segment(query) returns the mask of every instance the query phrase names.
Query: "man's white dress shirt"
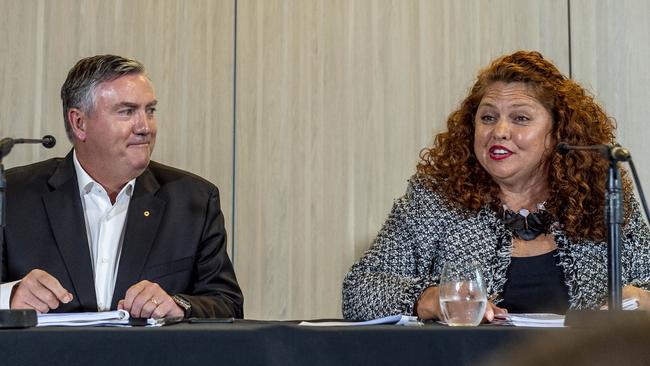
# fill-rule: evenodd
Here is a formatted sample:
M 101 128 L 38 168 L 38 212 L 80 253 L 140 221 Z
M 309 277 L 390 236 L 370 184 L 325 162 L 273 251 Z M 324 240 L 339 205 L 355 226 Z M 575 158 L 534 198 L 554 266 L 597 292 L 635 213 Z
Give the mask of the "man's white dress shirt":
M 125 221 L 127 216 L 128 208 L 135 184 L 135 178 L 128 182 L 118 194 L 113 205 L 106 190 L 90 176 L 81 166 L 74 150 L 73 157 L 84 215 L 93 272 L 98 311 L 110 310 L 111 302 L 115 285 L 123 241 Z M 9 302 L 12 289 L 20 281 L 15 281 L 1 285 L 0 290 L 0 309 L 9 309 Z

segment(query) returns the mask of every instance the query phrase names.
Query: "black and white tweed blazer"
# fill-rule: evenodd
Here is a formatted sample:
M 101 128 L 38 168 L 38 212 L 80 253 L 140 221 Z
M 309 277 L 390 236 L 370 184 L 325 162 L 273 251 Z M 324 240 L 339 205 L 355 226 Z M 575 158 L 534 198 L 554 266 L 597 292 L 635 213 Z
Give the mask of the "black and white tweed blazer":
M 369 319 L 398 314 L 412 314 L 414 303 L 425 288 L 438 284 L 440 273 L 445 262 L 474 261 L 482 266 L 489 296 L 501 294 L 507 280 L 506 271 L 510 263 L 512 246 L 512 233 L 503 225 L 494 211 L 487 207 L 472 215 L 454 206 L 440 194 L 426 188 L 422 177 L 414 177 L 409 180 L 406 194 L 395 201 L 391 212 L 371 247 L 358 262 L 354 264 L 344 279 L 342 306 L 343 316 L 348 319 Z M 571 309 L 585 309 L 598 307 L 604 303 L 607 296 L 607 242 L 580 241 L 575 242 L 568 239 L 557 222 L 550 228 L 558 246 L 558 264 L 563 270 L 569 295 Z M 647 289 L 650 285 L 650 231 L 640 214 L 638 204 L 634 199 L 629 222 L 623 227 L 622 244 L 622 262 L 623 284 L 630 284 Z

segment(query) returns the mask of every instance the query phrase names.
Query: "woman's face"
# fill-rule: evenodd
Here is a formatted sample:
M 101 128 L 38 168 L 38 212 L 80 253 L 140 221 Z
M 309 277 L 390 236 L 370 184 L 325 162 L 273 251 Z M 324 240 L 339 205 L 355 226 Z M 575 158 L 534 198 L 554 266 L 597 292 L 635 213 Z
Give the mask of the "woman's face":
M 475 118 L 474 150 L 479 162 L 484 168 L 500 186 L 506 186 L 516 189 L 539 184 L 546 179 L 546 168 L 547 156 L 554 144 L 550 135 L 553 121 L 550 112 L 539 102 L 526 84 L 518 82 L 510 83 L 496 82 L 488 87 L 479 105 Z

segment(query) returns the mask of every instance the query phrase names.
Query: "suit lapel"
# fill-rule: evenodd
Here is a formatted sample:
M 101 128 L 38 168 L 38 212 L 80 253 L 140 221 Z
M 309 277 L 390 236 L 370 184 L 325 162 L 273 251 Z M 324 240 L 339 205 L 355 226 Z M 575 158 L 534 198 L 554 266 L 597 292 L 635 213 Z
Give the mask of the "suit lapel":
M 164 214 L 165 206 L 165 201 L 154 196 L 159 188 L 159 184 L 148 168 L 141 176 L 137 178 L 133 195 L 130 201 L 123 242 L 117 278 L 111 307 L 115 308 L 118 301 L 124 298 L 127 289 L 141 280 L 141 276 L 148 258 L 149 253 L 158 232 L 158 228 Z
M 65 158 L 48 181 L 53 190 L 42 197 L 55 239 L 74 287 L 74 289 L 67 289 L 75 292 L 78 300 L 84 309 L 97 309 L 94 285 L 94 279 L 83 211 L 71 152 Z

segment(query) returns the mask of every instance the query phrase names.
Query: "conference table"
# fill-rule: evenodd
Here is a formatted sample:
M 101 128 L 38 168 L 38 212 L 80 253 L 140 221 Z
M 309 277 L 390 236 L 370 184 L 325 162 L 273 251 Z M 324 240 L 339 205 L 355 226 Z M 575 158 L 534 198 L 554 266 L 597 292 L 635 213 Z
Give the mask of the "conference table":
M 581 331 L 570 328 L 533 328 L 491 325 L 483 325 L 476 327 L 449 327 L 434 323 L 417 326 L 382 325 L 347 327 L 311 327 L 299 326 L 297 321 L 272 321 L 236 320 L 232 323 L 187 324 L 181 323 L 160 327 L 45 327 L 22 329 L 0 329 L 0 365 L 136 365 L 156 366 L 167 365 L 406 365 L 410 364 L 461 365 L 475 365 L 496 352 L 504 352 L 529 338 L 568 334 Z

